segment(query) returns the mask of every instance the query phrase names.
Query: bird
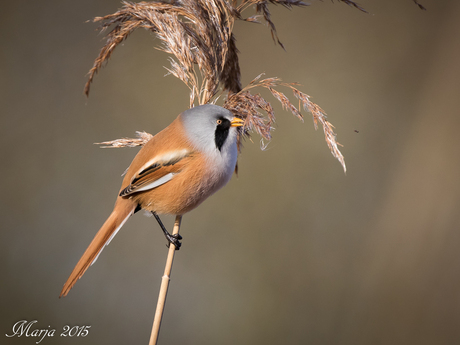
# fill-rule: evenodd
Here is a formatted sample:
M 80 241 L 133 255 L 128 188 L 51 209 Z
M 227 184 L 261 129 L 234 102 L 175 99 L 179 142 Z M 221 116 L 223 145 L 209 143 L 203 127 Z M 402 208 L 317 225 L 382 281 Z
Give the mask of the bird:
M 228 183 L 236 168 L 238 152 L 237 144 L 239 127 L 244 126 L 244 120 L 232 114 L 228 109 L 212 104 L 207 104 L 194 107 L 183 112 L 168 126 L 150 139 L 139 151 L 126 171 L 112 212 L 95 236 L 73 270 L 63 287 L 59 297 L 65 297 L 77 281 L 96 260 L 105 246 L 109 243 L 119 230 L 132 215 L 142 209 L 150 212 L 154 215 L 170 245 L 172 243 L 179 250 L 182 236 L 169 234 L 158 216 L 162 214 L 182 215 L 194 209 L 207 198 Z

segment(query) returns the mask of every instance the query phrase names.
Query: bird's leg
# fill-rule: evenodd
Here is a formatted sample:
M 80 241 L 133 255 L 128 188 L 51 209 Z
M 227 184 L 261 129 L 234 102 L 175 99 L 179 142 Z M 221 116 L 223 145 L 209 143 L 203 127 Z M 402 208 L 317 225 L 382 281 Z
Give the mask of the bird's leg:
M 168 248 L 171 243 L 175 246 L 176 250 L 179 250 L 181 246 L 181 242 L 179 240 L 183 239 L 182 238 L 182 236 L 178 234 L 171 235 L 166 229 L 163 224 L 160 218 L 156 212 L 152 211 L 152 213 L 156 219 L 160 226 L 165 236 L 169 243 L 168 244 Z

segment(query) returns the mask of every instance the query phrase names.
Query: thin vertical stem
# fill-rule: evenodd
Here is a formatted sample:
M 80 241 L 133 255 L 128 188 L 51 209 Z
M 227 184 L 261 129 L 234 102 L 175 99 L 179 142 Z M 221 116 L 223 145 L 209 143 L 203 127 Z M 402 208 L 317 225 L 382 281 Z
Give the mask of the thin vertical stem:
M 159 295 L 152 329 L 149 345 L 156 345 L 158 340 L 162 317 L 167 295 L 174 256 L 176 248 L 173 244 L 170 244 L 163 277 L 162 277 Z M 179 233 L 182 216 L 178 214 L 176 217 L 172 234 L 174 235 Z

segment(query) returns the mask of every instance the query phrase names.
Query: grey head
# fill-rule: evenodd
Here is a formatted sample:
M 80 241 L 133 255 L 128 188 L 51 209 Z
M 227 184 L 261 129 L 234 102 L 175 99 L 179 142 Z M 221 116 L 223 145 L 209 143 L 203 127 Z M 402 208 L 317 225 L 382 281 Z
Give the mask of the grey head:
M 236 126 L 232 124 L 233 115 L 230 111 L 222 107 L 210 104 L 206 104 L 192 108 L 183 112 L 180 117 L 188 136 L 194 146 L 198 149 L 209 153 L 219 151 L 222 153 L 232 150 L 236 150 L 236 146 L 237 130 Z

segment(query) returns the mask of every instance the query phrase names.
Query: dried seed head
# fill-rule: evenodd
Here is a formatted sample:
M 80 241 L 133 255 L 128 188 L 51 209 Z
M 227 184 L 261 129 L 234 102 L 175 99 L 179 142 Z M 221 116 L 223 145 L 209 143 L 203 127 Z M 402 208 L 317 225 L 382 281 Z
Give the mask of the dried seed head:
M 307 6 L 304 2 L 296 0 L 243 0 L 238 4 L 237 0 L 183 0 L 173 1 L 141 2 L 137 3 L 123 2 L 123 7 L 115 13 L 102 17 L 95 17 L 94 22 L 102 22 L 101 27 L 102 32 L 112 26 L 112 30 L 106 35 L 106 42 L 89 73 L 89 77 L 85 87 L 85 93 L 89 95 L 90 85 L 98 71 L 109 59 L 115 48 L 135 30 L 141 28 L 150 30 L 158 37 L 161 43 L 158 49 L 170 54 L 168 72 L 183 82 L 190 89 L 190 107 L 200 104 L 215 103 L 221 93 L 226 92 L 228 97 L 223 106 L 245 120 L 244 129 L 240 129 L 239 142 L 252 131 L 258 133 L 266 143 L 270 140 L 275 120 L 275 113 L 270 103 L 259 94 L 253 94 L 249 91 L 257 87 L 266 88 L 279 103 L 302 121 L 301 107 L 312 113 L 316 129 L 318 122 L 322 125 L 327 144 L 333 154 L 346 170 L 344 160 L 338 148 L 332 124 L 327 121 L 325 112 L 296 87 L 297 83 L 284 83 L 278 78 L 261 79 L 261 74 L 242 89 L 241 82 L 241 75 L 235 37 L 232 32 L 235 20 L 245 20 L 251 22 L 257 22 L 263 18 L 269 26 L 274 41 L 283 47 L 278 37 L 276 29 L 270 15 L 268 4 L 278 4 L 288 8 L 295 6 Z M 108 147 L 129 147 L 143 145 L 151 137 L 149 133 L 138 134 L 138 139 L 121 139 L 100 143 Z M 299 102 L 299 107 L 295 106 L 286 95 L 278 90 L 279 86 L 290 89 Z M 242 19 L 241 12 L 250 7 L 254 7 L 257 14 L 246 19 Z M 355 2 L 348 0 L 338 0 L 363 11 Z

